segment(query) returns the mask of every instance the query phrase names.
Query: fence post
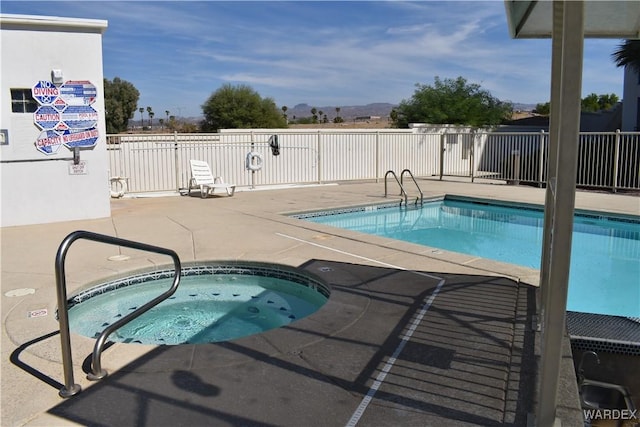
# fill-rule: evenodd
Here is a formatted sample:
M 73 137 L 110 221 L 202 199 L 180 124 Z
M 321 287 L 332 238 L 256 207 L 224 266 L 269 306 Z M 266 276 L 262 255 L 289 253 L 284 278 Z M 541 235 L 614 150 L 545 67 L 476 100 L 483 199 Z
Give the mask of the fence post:
M 319 129 L 317 132 L 317 164 L 318 168 L 317 175 L 318 184 L 322 184 L 322 164 L 321 143 L 321 132 Z
M 544 159 L 545 151 L 545 131 L 541 130 L 539 141 L 539 163 L 538 184 L 539 188 L 542 188 L 544 181 L 544 169 L 545 163 Z
M 254 151 L 255 143 L 255 138 L 254 131 L 250 131 L 250 151 L 252 152 Z M 255 189 L 255 177 L 256 171 L 252 169 L 251 174 L 251 189 Z
M 180 181 L 179 176 L 180 178 L 179 163 L 178 145 L 177 138 L 177 131 L 174 131 L 174 157 L 175 169 L 176 187 L 176 191 L 180 193 Z
M 379 157 L 379 131 L 376 131 L 375 146 L 375 182 L 378 183 L 379 181 L 379 162 L 380 164 Z
M 619 160 L 619 148 L 620 144 L 621 132 L 617 128 L 615 136 L 614 148 L 613 179 L 612 181 L 613 185 L 612 191 L 615 193 L 617 192 L 618 182 Z
M 517 150 L 512 150 L 511 153 L 510 161 L 512 176 L 511 175 L 512 180 L 510 183 L 513 185 L 520 185 L 520 164 L 521 154 L 519 149 Z
M 470 175 L 471 181 L 473 184 L 474 180 L 474 174 L 475 164 L 474 157 L 475 149 L 476 133 L 477 129 L 473 129 L 471 132 L 470 151 Z
M 439 176 L 439 180 L 442 181 L 443 177 L 444 162 L 445 144 L 445 139 L 446 133 L 442 133 L 440 139 L 440 154 L 439 158 L 440 166 Z

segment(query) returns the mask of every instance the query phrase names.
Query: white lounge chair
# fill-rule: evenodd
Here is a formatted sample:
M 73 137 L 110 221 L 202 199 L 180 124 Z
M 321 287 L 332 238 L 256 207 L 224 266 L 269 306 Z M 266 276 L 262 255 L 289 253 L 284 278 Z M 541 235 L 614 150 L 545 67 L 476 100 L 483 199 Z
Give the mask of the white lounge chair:
M 192 189 L 196 188 L 200 188 L 201 197 L 205 198 L 209 195 L 213 195 L 216 188 L 217 189 L 223 189 L 227 192 L 228 196 L 233 196 L 236 185 L 225 183 L 223 179 L 219 176 L 214 178 L 208 163 L 204 161 L 194 160 L 190 160 L 191 176 L 189 184 L 188 193 L 190 194 Z

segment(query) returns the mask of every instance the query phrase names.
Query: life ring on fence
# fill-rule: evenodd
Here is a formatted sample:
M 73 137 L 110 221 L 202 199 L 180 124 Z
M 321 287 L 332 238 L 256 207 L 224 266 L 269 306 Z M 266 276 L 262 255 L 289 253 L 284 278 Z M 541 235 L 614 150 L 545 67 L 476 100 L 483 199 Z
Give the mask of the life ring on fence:
M 253 171 L 258 171 L 262 168 L 263 160 L 261 154 L 252 151 L 247 154 L 246 159 L 246 169 Z
M 110 180 L 110 194 L 112 198 L 120 198 L 124 196 L 128 189 L 127 182 L 127 178 L 117 177 L 111 177 Z M 116 188 L 114 191 L 114 183 Z M 119 190 L 117 189 L 119 185 Z

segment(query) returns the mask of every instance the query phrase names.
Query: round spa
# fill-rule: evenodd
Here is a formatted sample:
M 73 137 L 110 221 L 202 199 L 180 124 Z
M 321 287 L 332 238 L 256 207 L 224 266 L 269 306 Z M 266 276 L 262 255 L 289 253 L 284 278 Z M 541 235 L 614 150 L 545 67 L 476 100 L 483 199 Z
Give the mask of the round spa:
M 330 292 L 329 287 L 317 278 L 299 269 L 282 265 L 261 263 L 205 263 L 183 267 L 179 287 L 173 295 L 137 318 L 112 333 L 107 339 L 117 342 L 162 345 L 199 344 L 233 340 L 290 324 L 315 312 L 327 302 Z M 173 279 L 173 268 L 135 273 L 124 278 L 93 286 L 74 295 L 68 301 L 70 330 L 75 333 L 96 339 L 106 327 L 169 289 Z

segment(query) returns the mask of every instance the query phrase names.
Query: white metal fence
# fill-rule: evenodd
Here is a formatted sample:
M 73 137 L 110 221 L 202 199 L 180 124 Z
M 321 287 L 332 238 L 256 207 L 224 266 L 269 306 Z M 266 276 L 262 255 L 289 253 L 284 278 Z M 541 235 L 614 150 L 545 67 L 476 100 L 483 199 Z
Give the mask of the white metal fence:
M 189 159 L 208 161 L 214 174 L 241 187 L 281 184 L 320 183 L 355 180 L 383 180 L 386 171 L 410 169 L 415 177 L 448 176 L 469 177 L 472 181 L 479 177 L 510 182 L 544 185 L 547 173 L 548 147 L 548 132 L 439 133 L 424 133 L 396 130 L 374 131 L 322 131 L 304 132 L 272 130 L 227 132 L 215 134 L 162 134 L 108 135 L 107 144 L 110 160 L 110 177 L 127 177 L 129 192 L 177 191 L 187 187 L 190 174 Z M 580 134 L 577 183 L 578 187 L 640 190 L 640 132 L 611 132 L 606 133 L 584 133 Z M 248 152 L 258 153 L 263 159 L 262 169 L 255 172 L 247 170 L 245 162 Z M 275 135 L 278 141 L 279 155 L 273 155 L 268 141 Z

